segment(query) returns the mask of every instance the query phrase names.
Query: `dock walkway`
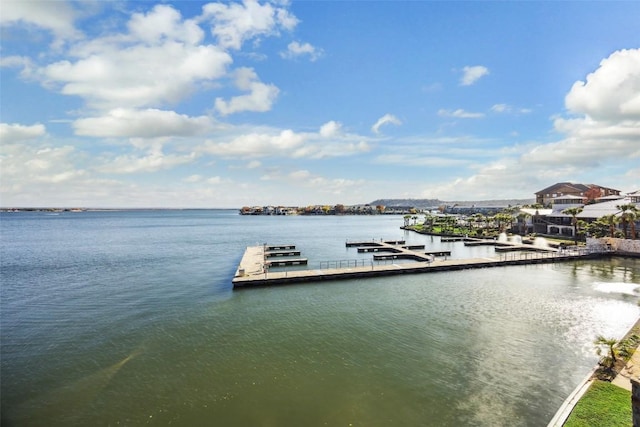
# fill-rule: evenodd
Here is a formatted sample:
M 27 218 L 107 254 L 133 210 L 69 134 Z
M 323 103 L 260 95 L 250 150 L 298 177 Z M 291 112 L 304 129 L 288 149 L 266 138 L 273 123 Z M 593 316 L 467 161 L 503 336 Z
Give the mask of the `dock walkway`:
M 363 247 L 379 249 L 377 253 L 386 251 L 393 259 L 410 259 L 414 262 L 386 264 L 378 265 L 372 260 L 366 266 L 364 261 L 356 265 L 339 268 L 310 269 L 289 271 L 269 271 L 266 261 L 267 251 L 272 248 L 265 246 L 252 246 L 247 248 L 238 268 L 235 276 L 232 281 L 234 288 L 277 285 L 306 282 L 375 277 L 391 275 L 426 273 L 470 269 L 561 262 L 600 256 L 600 254 L 592 254 L 585 251 L 575 251 L 532 253 L 502 254 L 496 257 L 457 259 L 437 259 L 432 254 L 422 253 L 401 247 L 406 242 L 347 242 L 348 247 Z M 293 249 L 291 244 L 287 249 Z M 277 250 L 283 250 L 281 246 Z

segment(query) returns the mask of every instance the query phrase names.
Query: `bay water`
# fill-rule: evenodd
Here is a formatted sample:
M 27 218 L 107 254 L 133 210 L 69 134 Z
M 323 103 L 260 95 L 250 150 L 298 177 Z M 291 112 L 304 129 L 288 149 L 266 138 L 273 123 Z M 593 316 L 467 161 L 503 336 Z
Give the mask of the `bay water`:
M 639 317 L 640 259 L 622 258 L 291 285 L 233 291 L 231 281 L 246 246 L 260 244 L 295 244 L 314 269 L 327 262 L 372 258 L 345 246 L 345 240 L 403 239 L 412 244 L 425 244 L 428 250 L 451 250 L 453 258 L 494 256 L 493 247 L 471 247 L 401 230 L 403 216 L 264 217 L 238 215 L 236 210 L 161 210 L 47 213 L 38 211 L 0 214 L 1 413 L 3 426 L 131 425 L 308 426 L 545 426 L 570 392 L 598 361 L 592 342 L 597 334 L 620 338 Z

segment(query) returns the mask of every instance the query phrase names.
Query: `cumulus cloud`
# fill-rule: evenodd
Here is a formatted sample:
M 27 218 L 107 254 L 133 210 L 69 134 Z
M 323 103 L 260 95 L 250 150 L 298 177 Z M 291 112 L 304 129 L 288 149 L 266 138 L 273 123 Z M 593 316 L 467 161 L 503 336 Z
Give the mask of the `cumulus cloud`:
M 229 68 L 233 62 L 231 50 L 240 49 L 246 40 L 258 41 L 262 37 L 279 35 L 280 31 L 294 29 L 299 20 L 287 10 L 287 3 L 246 0 L 241 3 L 210 3 L 204 6 L 201 15 L 188 20 L 172 5 L 159 4 L 147 11 L 132 13 L 122 31 L 104 32 L 92 39 L 75 39 L 65 54 L 65 58 L 47 62 L 48 56 L 30 58 L 16 56 L 2 57 L 2 66 L 21 67 L 23 77 L 37 80 L 47 89 L 84 100 L 92 117 L 80 118 L 75 124 L 77 134 L 89 136 L 157 136 L 164 132 L 169 135 L 194 134 L 206 126 L 206 117 L 187 117 L 164 110 L 169 105 L 175 105 L 198 91 L 214 91 L 230 81 L 243 93 L 229 98 L 217 97 L 214 103 L 215 109 L 223 116 L 245 111 L 262 112 L 270 110 L 280 91 L 274 84 L 263 83 L 252 68 L 240 68 L 230 73 Z M 4 24 L 20 22 L 36 22 L 62 29 L 72 29 L 74 13 L 67 3 L 36 0 L 32 2 L 11 2 L 2 15 Z M 291 44 L 292 52 L 317 57 L 319 51 L 307 44 Z M 203 27 L 207 25 L 219 44 L 206 44 Z M 144 129 L 155 116 L 159 121 Z M 140 126 L 134 126 L 133 119 L 141 119 Z M 128 122 L 121 112 L 125 112 L 132 118 Z M 48 12 L 53 8 L 59 13 Z M 127 135 L 127 128 L 133 132 Z
M 468 86 L 472 85 L 478 81 L 482 77 L 489 74 L 489 69 L 486 67 L 478 65 L 479 66 L 465 66 L 463 69 L 463 75 L 460 81 L 460 85 L 464 86 Z
M 257 75 L 253 69 L 244 67 L 236 70 L 236 87 L 241 90 L 249 93 L 233 97 L 228 102 L 219 97 L 215 101 L 215 108 L 223 115 L 227 115 L 239 112 L 246 111 L 262 112 L 270 110 L 279 93 L 279 89 L 273 85 L 260 82 Z
M 313 62 L 320 58 L 323 54 L 322 50 L 315 47 L 309 43 L 300 43 L 296 41 L 292 41 L 287 47 L 287 51 L 280 52 L 280 56 L 287 59 L 291 59 L 305 56 L 309 57 L 309 60 Z
M 0 123 L 0 141 L 5 144 L 34 139 L 45 135 L 46 131 L 45 126 L 41 124 L 28 125 Z
M 597 69 L 587 76 L 586 82 L 576 81 L 564 100 L 570 113 L 579 116 L 570 118 L 558 117 L 554 120 L 554 129 L 565 136 L 563 140 L 532 150 L 523 157 L 527 161 L 542 164 L 557 164 L 563 162 L 579 167 L 594 167 L 613 159 L 640 158 L 640 73 L 640 49 L 616 51 L 602 61 Z M 554 156 L 545 156 L 542 151 L 553 152 Z
M 199 90 L 215 88 L 221 78 L 226 77 L 233 59 L 224 47 L 211 44 L 204 44 L 204 30 L 200 27 L 198 18 L 184 19 L 178 10 L 168 5 L 157 5 L 147 12 L 132 14 L 123 32 L 106 32 L 93 39 L 74 39 L 66 52 L 61 52 L 67 57 L 51 62 L 46 62 L 50 55 L 30 58 L 13 57 L 3 59 L 3 66 L 22 66 L 22 76 L 40 81 L 45 88 L 57 91 L 65 95 L 81 97 L 91 109 L 157 107 L 177 103 Z M 48 10 L 64 11 L 68 3 L 47 1 L 21 2 L 13 1 L 3 5 L 3 19 L 7 22 L 16 22 L 21 20 L 20 16 L 31 15 L 34 20 L 55 21 L 55 15 Z
M 325 138 L 329 138 L 333 137 L 337 135 L 341 132 L 342 125 L 338 122 L 334 121 L 329 121 L 321 126 L 320 131 L 320 136 Z
M 136 137 L 149 138 L 169 136 L 191 136 L 203 133 L 212 129 L 212 122 L 207 116 L 194 117 L 178 114 L 174 112 L 154 109 L 141 110 L 121 109 L 110 110 L 105 116 L 79 119 L 74 122 L 73 126 L 77 135 L 101 137 Z
M 105 45 L 101 51 L 73 62 L 66 60 L 59 61 L 39 69 L 38 73 L 48 87 L 59 87 L 61 94 L 78 96 L 86 100 L 89 105 L 95 108 L 125 108 L 152 106 L 168 103 L 176 103 L 195 91 L 199 83 L 216 80 L 226 75 L 226 68 L 232 61 L 230 56 L 215 46 L 192 46 L 174 41 L 166 41 L 157 45 L 138 44 L 130 47 L 122 47 L 118 45 Z
M 595 120 L 619 120 L 623 119 L 640 120 L 640 49 L 629 49 L 615 52 L 601 62 L 597 70 L 586 77 L 586 82 L 580 81 L 575 82 L 565 99 L 566 108 L 571 112 L 583 114 Z
M 371 128 L 374 133 L 379 134 L 380 132 L 380 127 L 387 124 L 401 125 L 402 123 L 397 117 L 391 114 L 385 114 L 385 115 L 378 119 L 376 123 Z
M 321 126 L 318 132 L 296 132 L 292 130 L 266 129 L 244 132 L 240 127 L 231 131 L 237 135 L 229 135 L 223 132 L 205 142 L 197 151 L 230 158 L 252 158 L 281 156 L 291 158 L 312 158 L 317 159 L 352 155 L 369 151 L 370 147 L 367 139 L 359 135 L 344 132 L 338 122 L 330 121 Z
M 210 21 L 212 25 L 211 32 L 218 40 L 220 45 L 224 48 L 240 49 L 244 41 L 261 36 L 277 34 L 280 29 L 291 31 L 298 23 L 298 19 L 285 9 L 268 3 L 261 4 L 255 0 L 245 0 L 241 3 L 208 3 L 203 8 L 203 15 L 201 19 Z
M 483 118 L 485 113 L 472 112 L 468 112 L 462 109 L 451 110 L 443 109 L 438 110 L 438 115 L 442 117 L 465 118 Z
M 2 1 L 2 12 L 0 15 L 0 25 L 7 26 L 22 23 L 28 24 L 51 31 L 59 40 L 81 38 L 82 34 L 75 28 L 74 22 L 76 18 L 76 13 L 69 2 L 63 1 L 32 0 L 28 1 Z
M 186 20 L 183 22 L 181 14 L 171 6 L 165 5 L 156 5 L 149 13 L 134 13 L 129 21 L 127 26 L 131 35 L 136 39 L 149 43 L 160 43 L 164 40 L 171 40 L 182 41 L 192 45 L 199 43 L 204 37 L 204 32 L 198 25 L 197 20 Z

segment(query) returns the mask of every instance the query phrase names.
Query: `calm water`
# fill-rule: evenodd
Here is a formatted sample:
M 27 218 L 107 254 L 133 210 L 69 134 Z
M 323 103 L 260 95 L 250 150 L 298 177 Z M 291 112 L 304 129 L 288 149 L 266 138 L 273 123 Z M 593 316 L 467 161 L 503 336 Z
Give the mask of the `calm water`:
M 365 258 L 343 244 L 348 239 L 399 239 L 453 251 L 453 257 L 493 256 L 492 248 L 466 248 L 460 243 L 441 244 L 438 239 L 401 231 L 402 217 L 241 217 L 234 211 L 153 211 L 143 212 L 17 213 L 1 215 L 1 409 L 3 426 L 136 425 L 307 426 L 544 426 L 597 360 L 591 343 L 597 334 L 620 337 L 639 316 L 640 260 L 628 259 L 477 270 L 233 291 L 230 281 L 246 246 L 263 243 L 295 243 L 314 269 L 320 261 Z

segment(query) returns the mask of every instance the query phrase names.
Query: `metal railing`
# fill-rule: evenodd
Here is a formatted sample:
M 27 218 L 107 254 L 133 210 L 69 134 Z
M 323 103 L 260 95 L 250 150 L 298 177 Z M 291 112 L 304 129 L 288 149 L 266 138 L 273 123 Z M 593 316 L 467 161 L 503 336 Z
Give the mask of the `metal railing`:
M 521 260 L 553 259 L 581 256 L 592 254 L 594 252 L 585 247 L 570 246 L 557 250 L 559 251 L 531 252 L 527 251 L 523 252 L 505 252 L 500 254 L 500 261 Z
M 371 265 L 372 261 L 365 259 L 346 259 L 348 260 L 324 261 L 319 262 L 319 269 L 337 269 L 344 268 L 363 267 Z

